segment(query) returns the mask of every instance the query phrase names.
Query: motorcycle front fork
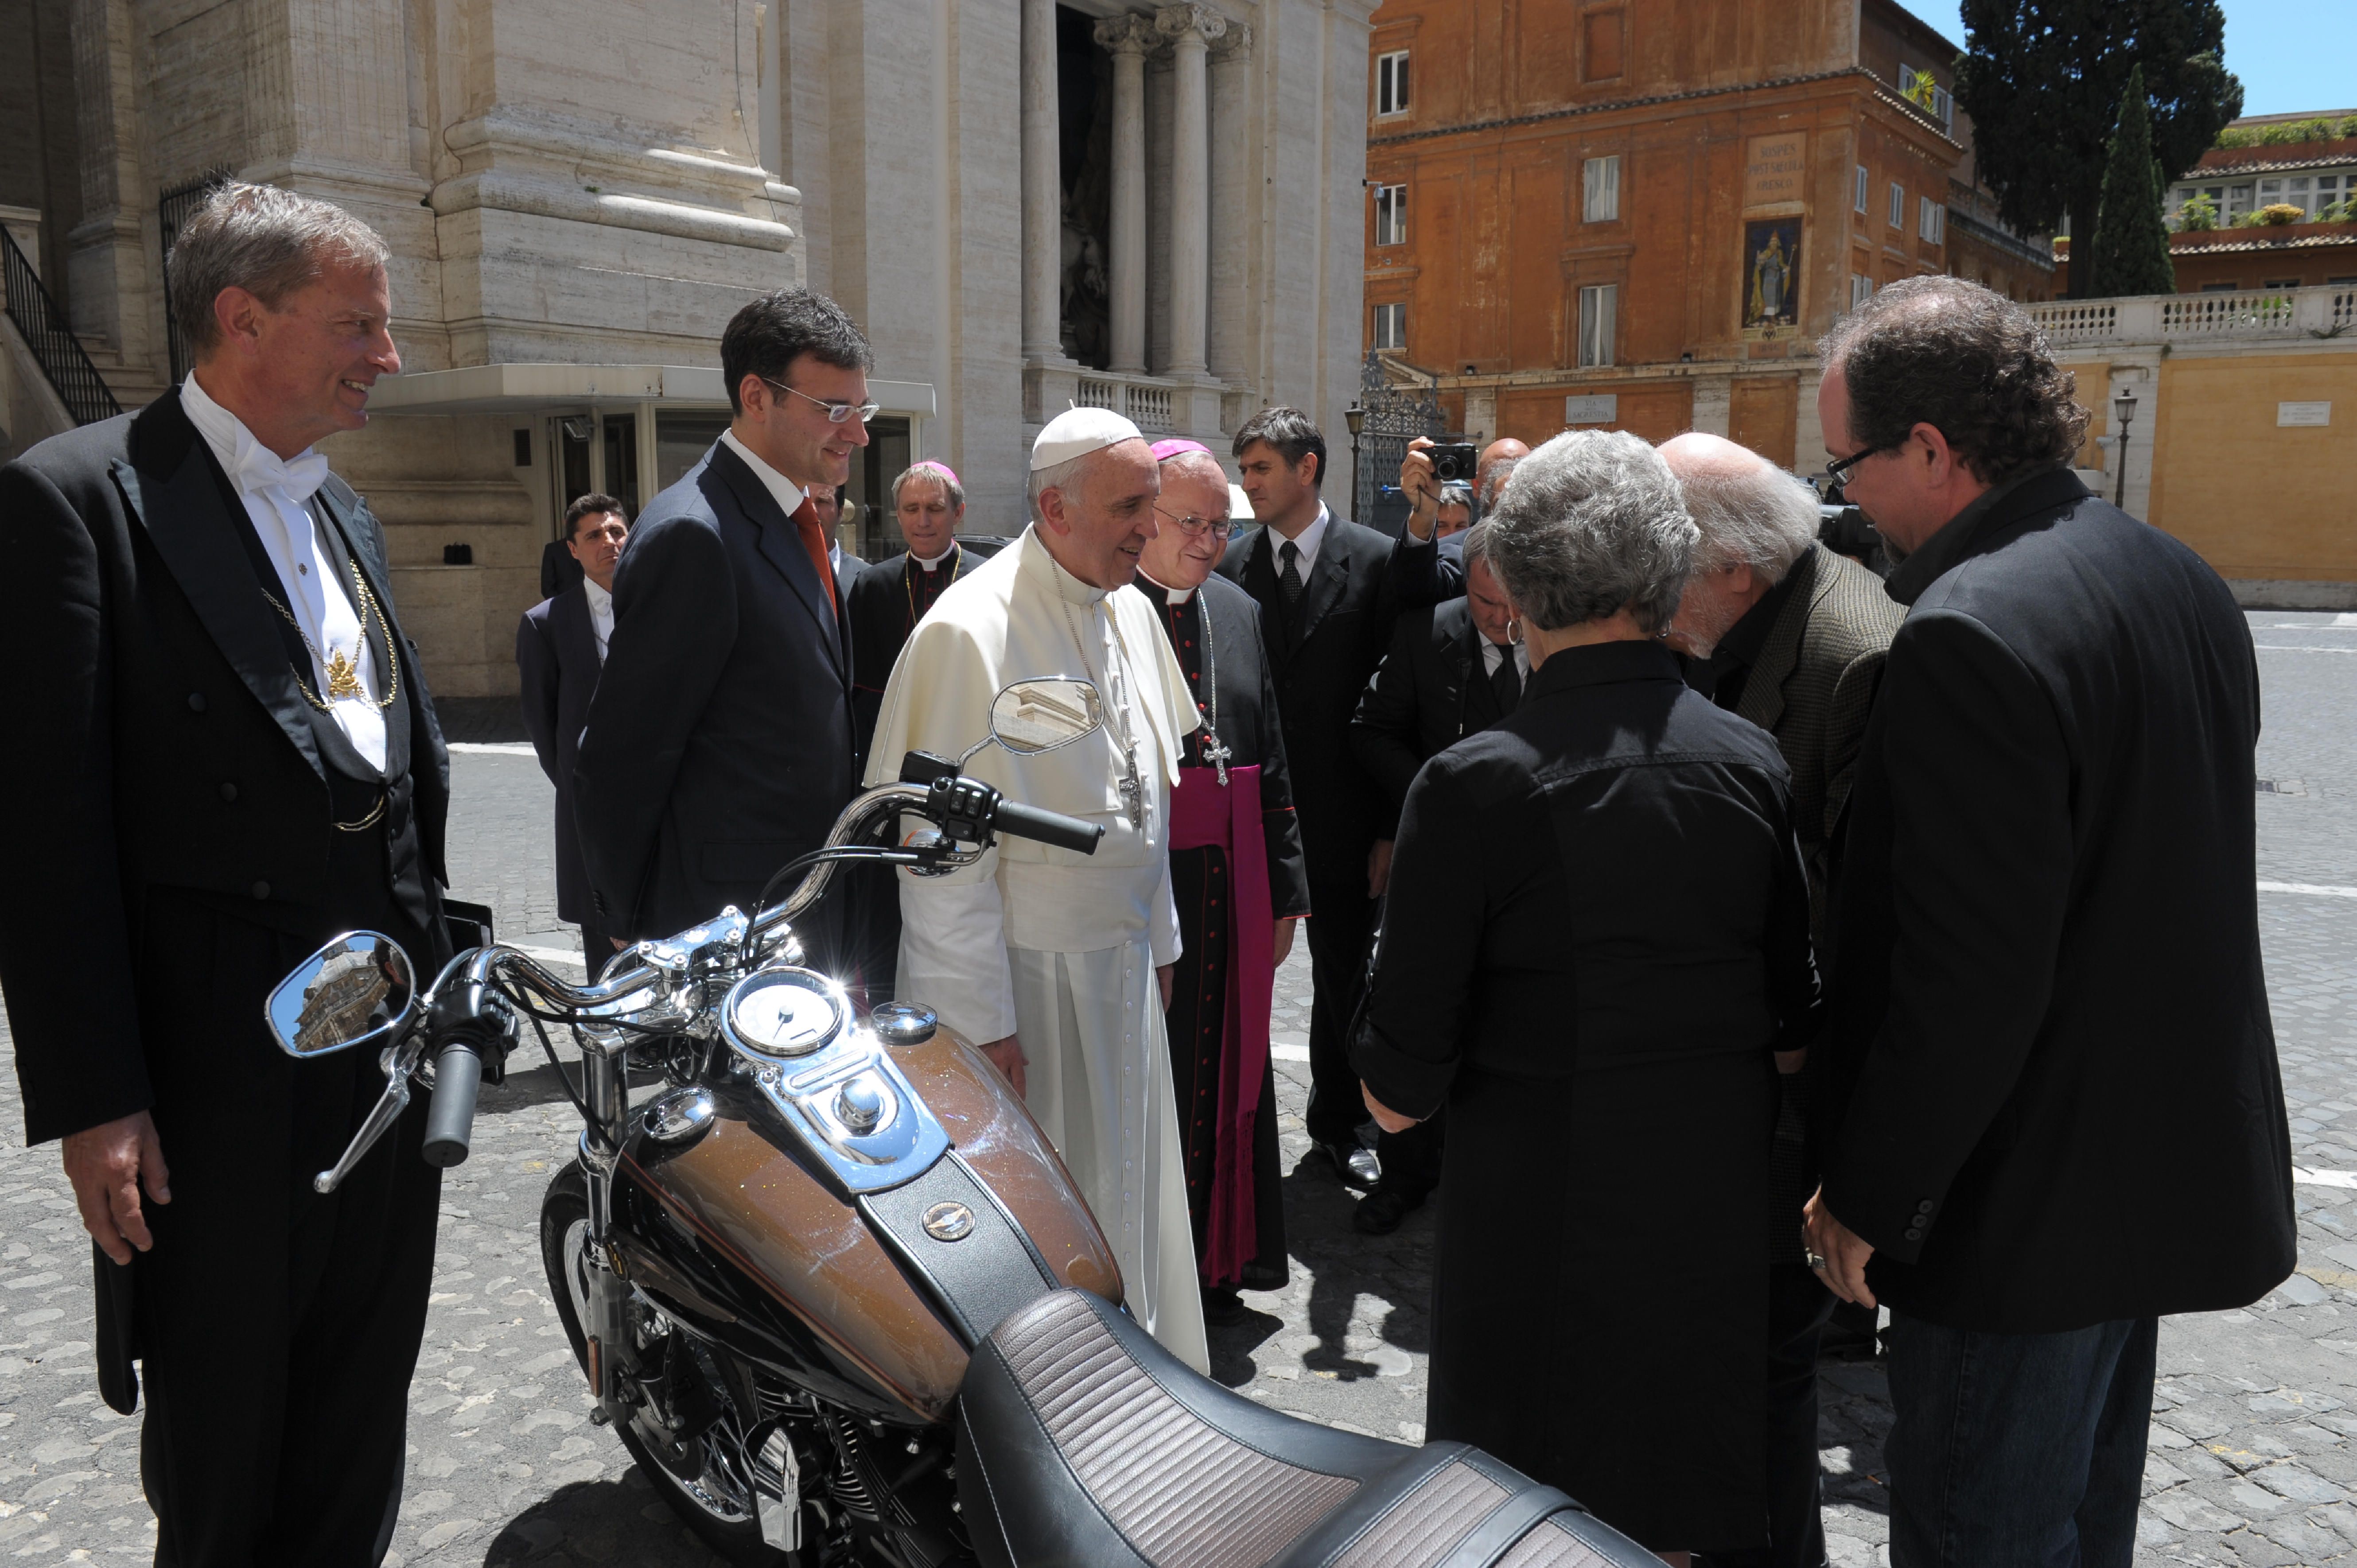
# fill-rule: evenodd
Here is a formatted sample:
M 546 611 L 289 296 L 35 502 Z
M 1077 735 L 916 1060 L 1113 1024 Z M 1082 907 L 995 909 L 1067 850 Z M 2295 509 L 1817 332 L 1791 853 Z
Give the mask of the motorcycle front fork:
M 636 1346 L 628 1320 L 629 1284 L 614 1268 L 608 1244 L 613 1173 L 628 1112 L 627 1064 L 629 1037 L 623 1031 L 578 1030 L 583 1048 L 583 1102 L 595 1127 L 579 1137 L 579 1155 L 587 1177 L 588 1232 L 585 1251 L 587 1362 L 592 1391 L 607 1419 L 619 1424 L 630 1418 L 621 1392 L 623 1378 L 635 1371 Z

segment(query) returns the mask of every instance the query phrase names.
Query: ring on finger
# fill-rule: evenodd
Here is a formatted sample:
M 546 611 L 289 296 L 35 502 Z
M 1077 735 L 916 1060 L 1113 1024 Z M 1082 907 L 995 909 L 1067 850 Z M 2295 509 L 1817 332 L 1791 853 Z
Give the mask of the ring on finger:
M 1813 1251 L 1804 1251 L 1804 1261 L 1808 1268 L 1816 1272 L 1824 1272 L 1827 1266 L 1827 1260 L 1822 1255 Z

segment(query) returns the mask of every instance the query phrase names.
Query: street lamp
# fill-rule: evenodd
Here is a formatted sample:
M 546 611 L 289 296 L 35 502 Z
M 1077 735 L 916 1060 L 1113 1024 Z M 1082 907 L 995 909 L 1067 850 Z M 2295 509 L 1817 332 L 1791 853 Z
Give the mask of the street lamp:
M 2113 400 L 2114 414 L 2117 427 L 2116 448 L 2118 458 L 2118 471 L 2115 477 L 2115 506 L 2124 508 L 2125 484 L 2130 426 L 2136 412 L 2137 399 L 2133 387 L 2122 390 Z
M 1366 416 L 1366 409 L 1356 399 L 1345 411 L 1345 421 L 1351 438 L 1351 515 L 1354 520 L 1364 515 L 1361 509 L 1360 484 L 1360 441 Z

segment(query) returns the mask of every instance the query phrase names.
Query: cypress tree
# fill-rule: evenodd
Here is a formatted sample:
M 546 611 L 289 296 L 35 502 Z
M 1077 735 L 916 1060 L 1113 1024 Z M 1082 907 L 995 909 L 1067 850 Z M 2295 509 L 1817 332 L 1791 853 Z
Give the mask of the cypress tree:
M 1975 170 L 1998 197 L 2002 217 L 2023 234 L 2050 233 L 2067 214 L 2076 251 L 2091 243 L 2095 230 L 2107 145 L 2113 136 L 2129 69 L 2141 65 L 2152 145 L 2162 186 L 2186 173 L 2243 106 L 2243 86 L 2222 65 L 2224 15 L 2217 0 L 1960 0 L 1967 51 L 1956 62 L 1955 101 L 1973 119 Z M 2082 268 L 2072 266 L 2071 293 L 2083 296 Z
M 2131 69 L 2121 102 L 2103 177 L 2098 218 L 2083 258 L 2090 272 L 2083 287 L 2072 290 L 2085 298 L 2176 293 L 2169 235 L 2160 209 L 2142 68 Z M 2083 254 L 2074 242 L 2072 267 L 2073 285 L 2078 284 Z

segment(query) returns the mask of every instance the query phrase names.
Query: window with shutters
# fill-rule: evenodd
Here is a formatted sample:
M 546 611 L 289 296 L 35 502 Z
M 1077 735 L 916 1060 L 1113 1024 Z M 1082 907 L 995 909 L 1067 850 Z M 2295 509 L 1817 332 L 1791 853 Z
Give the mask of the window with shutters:
M 1944 236 L 1945 206 L 1927 197 L 1920 199 L 1919 220 L 1919 237 L 1923 241 L 1933 243 L 1943 243 Z
M 1406 187 L 1403 184 L 1377 186 L 1375 199 L 1375 243 L 1380 246 L 1402 244 L 1406 241 Z
M 1849 303 L 1853 310 L 1863 305 L 1875 293 L 1875 284 L 1869 276 L 1854 274 L 1850 276 Z
M 1585 159 L 1583 166 L 1583 222 L 1616 221 L 1620 216 L 1620 157 L 1616 155 Z
M 1854 192 L 1854 209 L 1858 215 L 1863 216 L 1868 212 L 1870 177 L 1867 168 L 1861 165 L 1855 167 Z
M 1889 226 L 1895 228 L 1904 228 L 1905 189 L 1901 184 L 1893 181 L 1889 188 L 1889 204 L 1888 221 Z
M 1372 308 L 1372 347 L 1381 349 L 1405 350 L 1405 305 L 1401 303 L 1375 305 Z

